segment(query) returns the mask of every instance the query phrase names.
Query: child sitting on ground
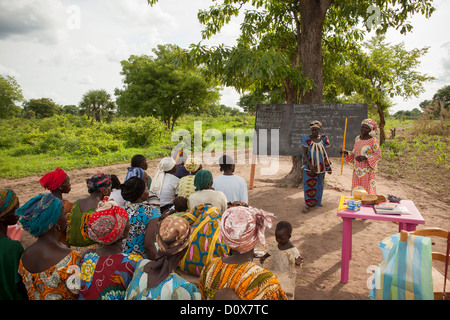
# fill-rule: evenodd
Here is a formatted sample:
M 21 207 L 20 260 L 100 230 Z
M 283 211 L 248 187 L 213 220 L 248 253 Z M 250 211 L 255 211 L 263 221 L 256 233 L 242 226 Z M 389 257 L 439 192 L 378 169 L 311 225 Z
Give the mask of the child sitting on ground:
M 281 221 L 276 225 L 275 236 L 276 241 L 274 241 L 271 246 L 265 255 L 260 258 L 261 266 L 267 258 L 271 255 L 270 264 L 267 268 L 275 274 L 280 282 L 282 288 L 290 300 L 294 299 L 296 272 L 296 266 L 301 266 L 303 259 L 296 247 L 292 244 L 290 240 L 292 232 L 292 225 L 286 221 Z

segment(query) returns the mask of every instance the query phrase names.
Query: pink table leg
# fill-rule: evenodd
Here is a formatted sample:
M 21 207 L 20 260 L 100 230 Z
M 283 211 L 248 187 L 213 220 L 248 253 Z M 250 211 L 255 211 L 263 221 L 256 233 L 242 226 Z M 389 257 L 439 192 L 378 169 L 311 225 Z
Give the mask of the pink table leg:
M 401 230 L 404 230 L 409 232 L 414 231 L 415 231 L 417 226 L 416 224 L 404 223 L 399 223 L 399 232 L 401 232 Z
M 352 243 L 352 218 L 343 218 L 343 223 L 342 246 L 341 269 L 341 282 L 346 283 L 348 282 L 349 268 L 349 260 L 351 259 Z

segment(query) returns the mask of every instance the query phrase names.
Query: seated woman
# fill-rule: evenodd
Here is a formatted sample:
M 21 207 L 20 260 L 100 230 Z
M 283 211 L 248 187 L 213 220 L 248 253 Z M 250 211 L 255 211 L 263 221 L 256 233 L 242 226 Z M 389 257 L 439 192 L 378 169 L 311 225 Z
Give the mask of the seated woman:
M 19 261 L 24 251 L 22 244 L 17 240 L 10 239 L 7 235 L 8 226 L 16 225 L 18 218 L 15 214 L 15 212 L 19 207 L 19 200 L 15 192 L 10 189 L 2 189 L 0 192 L 0 271 L 0 300 L 24 300 L 28 297 L 21 277 L 18 272 Z
M 131 167 L 128 167 L 126 176 L 124 180 L 125 181 L 132 177 L 133 176 L 137 176 L 141 178 L 145 180 L 147 185 L 147 188 L 150 188 L 151 180 L 148 176 L 146 172 L 148 168 L 148 164 L 146 159 L 144 155 L 139 154 L 132 156 L 131 163 Z M 144 175 L 147 176 L 147 182 L 144 177 Z
M 237 206 L 228 209 L 224 212 L 220 226 L 220 234 L 223 238 L 224 243 L 232 249 L 232 254 L 229 256 L 216 258 L 212 260 L 204 267 L 199 280 L 199 287 L 203 299 L 213 299 L 217 292 L 224 288 L 229 288 L 234 290 L 240 299 L 245 300 L 288 300 L 276 276 L 271 272 L 261 267 L 253 262 L 254 250 L 255 246 L 259 243 L 264 245 L 265 241 L 264 231 L 266 226 L 271 228 L 272 224 L 272 220 L 269 213 L 252 207 Z
M 74 273 L 74 269 L 78 264 L 80 258 L 80 254 L 70 249 L 59 241 L 59 232 L 63 230 L 66 226 L 66 211 L 62 204 L 61 200 L 49 193 L 43 193 L 31 199 L 16 211 L 16 215 L 20 216 L 20 222 L 25 230 L 38 239 L 33 244 L 26 248 L 19 263 L 19 272 L 21 275 L 30 300 L 74 300 L 78 298 L 78 291 L 75 286 L 73 289 L 69 288 L 71 283 L 69 279 Z
M 173 205 L 173 201 L 178 193 L 178 188 L 179 178 L 174 175 L 177 169 L 175 160 L 170 157 L 164 157 L 158 165 L 158 170 L 153 179 L 151 184 L 150 191 L 156 194 L 160 199 L 160 210 L 162 214 Z
M 72 206 L 72 202 L 63 199 L 63 194 L 68 194 L 71 190 L 70 178 L 61 168 L 56 168 L 56 169 L 44 175 L 39 181 L 42 187 L 49 190 L 54 196 L 62 200 L 64 206 L 67 212 L 69 212 Z
M 153 260 L 156 256 L 156 248 L 155 244 L 156 238 L 156 226 L 161 215 L 157 208 L 144 203 L 149 198 L 149 192 L 144 181 L 137 177 L 131 177 L 121 185 L 122 194 L 123 198 L 129 203 L 124 208 L 128 215 L 130 222 L 130 232 L 123 242 L 123 252 L 139 254 L 145 258 L 149 258 Z M 146 233 L 151 233 L 146 249 L 145 245 Z
M 212 186 L 214 190 L 222 191 L 226 195 L 227 201 L 229 204 L 237 201 L 245 203 L 248 203 L 248 195 L 247 184 L 244 178 L 240 176 L 234 174 L 235 169 L 235 165 L 232 157 L 227 155 L 223 155 L 219 160 L 220 170 L 224 174 L 215 177 Z
M 159 224 L 157 240 L 159 248 L 158 256 L 155 261 L 150 261 L 146 259 L 141 260 L 136 269 L 131 282 L 127 289 L 125 300 L 201 300 L 200 290 L 193 284 L 188 282 L 178 275 L 174 271 L 185 253 L 189 244 L 190 234 L 190 228 L 188 223 L 185 219 L 175 216 L 169 216 Z
M 99 202 L 106 196 L 110 196 L 112 182 L 109 174 L 100 173 L 91 177 L 90 179 L 86 179 L 89 195 L 90 196 L 75 201 L 70 212 L 67 213 L 68 220 L 67 221 L 66 239 L 68 244 L 72 246 L 84 247 L 96 243 L 87 235 L 87 225 L 92 214 L 95 210 Z
M 229 247 L 224 244 L 219 234 L 220 221 L 222 216 L 222 214 L 220 210 L 209 203 L 199 205 L 191 212 L 187 213 L 183 216 L 188 222 L 191 225 L 192 233 L 188 250 L 180 262 L 180 270 L 188 274 L 199 276 L 203 268 L 209 261 L 215 257 L 220 257 L 228 255 L 230 251 Z
M 194 181 L 196 173 L 200 170 L 201 170 L 202 166 L 200 163 L 195 163 L 195 160 L 192 158 L 186 159 L 185 168 L 189 171 L 189 175 L 187 175 L 181 178 L 179 182 L 178 189 L 178 196 L 189 198 L 190 194 L 194 193 L 195 192 L 195 188 Z
M 101 245 L 98 249 L 90 249 L 83 253 L 80 263 L 80 278 L 81 282 L 79 300 L 123 300 L 124 298 L 126 289 L 131 280 L 138 261 L 143 258 L 139 255 L 122 253 L 122 240 L 128 235 L 129 227 L 129 221 L 126 211 L 111 200 L 104 199 L 98 206 L 96 210 L 90 218 L 87 230 L 90 237 Z
M 194 184 L 196 188 L 195 190 L 196 192 L 190 195 L 188 199 L 189 201 L 189 207 L 191 211 L 197 206 L 202 204 L 209 203 L 218 208 L 222 214 L 227 208 L 227 199 L 224 193 L 220 191 L 217 191 L 212 188 L 213 181 L 213 177 L 210 171 L 206 170 L 200 170 L 195 174 Z

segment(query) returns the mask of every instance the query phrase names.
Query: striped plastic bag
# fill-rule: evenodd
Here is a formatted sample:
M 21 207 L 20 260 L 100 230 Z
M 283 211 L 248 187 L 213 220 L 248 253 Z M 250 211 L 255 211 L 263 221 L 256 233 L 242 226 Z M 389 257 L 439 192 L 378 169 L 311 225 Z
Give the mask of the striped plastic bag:
M 380 242 L 379 245 L 382 251 L 383 260 L 375 272 L 369 297 L 379 300 L 434 300 L 432 274 L 431 239 L 428 237 L 415 236 L 408 233 L 406 241 L 400 241 L 400 232 L 387 238 Z

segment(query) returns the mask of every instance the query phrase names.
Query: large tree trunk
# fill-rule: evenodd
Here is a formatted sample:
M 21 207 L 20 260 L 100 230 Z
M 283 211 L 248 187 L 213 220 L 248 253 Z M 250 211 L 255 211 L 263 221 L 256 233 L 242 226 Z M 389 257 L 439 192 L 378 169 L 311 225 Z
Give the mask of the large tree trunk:
M 322 49 L 322 44 L 323 24 L 326 13 L 330 6 L 332 0 L 300 0 L 300 28 L 301 32 L 298 36 L 297 46 L 300 57 L 301 65 L 302 75 L 311 79 L 314 83 L 314 89 L 301 93 L 300 102 L 303 104 L 309 104 L 322 103 L 323 87 L 323 72 Z M 290 173 L 282 180 L 281 184 L 291 187 L 298 187 L 302 182 L 302 156 L 292 156 L 292 167 Z M 297 103 L 297 96 L 298 88 L 293 88 L 290 90 L 295 90 L 295 101 L 286 101 L 289 103 Z M 294 93 L 288 93 L 287 97 L 294 97 Z
M 380 119 L 379 127 L 380 133 L 380 145 L 384 144 L 385 140 L 385 132 L 384 134 L 385 120 L 384 113 L 382 109 L 382 107 L 380 101 L 377 101 L 376 103 L 378 112 Z

